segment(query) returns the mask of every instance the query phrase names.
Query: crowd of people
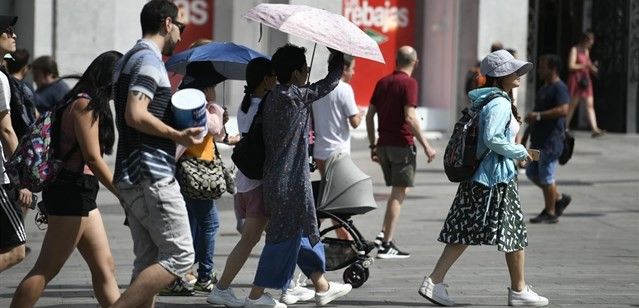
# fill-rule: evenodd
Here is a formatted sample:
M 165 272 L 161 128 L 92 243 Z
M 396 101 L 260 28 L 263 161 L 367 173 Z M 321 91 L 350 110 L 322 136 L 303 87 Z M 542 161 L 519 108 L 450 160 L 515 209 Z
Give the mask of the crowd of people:
M 371 160 L 380 164 L 386 186 L 391 188 L 381 229 L 374 242 L 380 259 L 408 259 L 411 253 L 399 249 L 394 240 L 403 201 L 415 181 L 418 142 L 429 164 L 438 154 L 423 135 L 416 109 L 418 102 L 418 82 L 411 76 L 419 62 L 416 50 L 408 45 L 398 49 L 395 70 L 377 82 L 366 114 L 357 107 L 350 81 L 354 75 L 355 59 L 331 48 L 326 77 L 309 85 L 309 69 L 304 48 L 289 44 L 280 47 L 269 59 L 258 57 L 247 64 L 245 94 L 236 114 L 240 136 L 228 136 L 223 126 L 229 119 L 227 111 L 216 103 L 215 86 L 224 80 L 210 62 L 189 64 L 179 89 L 196 89 L 205 94 L 206 126 L 179 129 L 171 111 L 171 85 L 162 57 L 171 55 L 185 30 L 184 13 L 169 0 L 153 0 L 144 5 L 140 17 L 142 36 L 128 52 L 106 51 L 93 60 L 72 89 L 62 80 L 53 57 L 42 56 L 29 63 L 29 52 L 16 48 L 15 16 L 0 16 L 0 56 L 9 55 L 0 75 L 0 171 L 37 118 L 53 114 L 59 123 L 55 148 L 65 167 L 42 191 L 41 210 L 46 213 L 48 225 L 36 263 L 16 288 L 11 307 L 33 307 L 76 247 L 90 269 L 95 297 L 102 307 L 154 307 L 155 295 L 192 295 L 196 291 L 208 293 L 207 302 L 228 307 L 283 307 L 313 298 L 320 307 L 350 293 L 352 286 L 327 280 L 325 253 L 319 234 L 309 166 L 314 162 L 324 177 L 327 161 L 335 152 L 350 152 L 350 129 L 366 121 Z M 527 177 L 543 191 L 544 209 L 530 223 L 556 223 L 572 199 L 558 191 L 555 175 L 566 129 L 574 110 L 581 100 L 586 102 L 593 138 L 605 133 L 595 124 L 590 75 L 598 69 L 587 53 L 595 38 L 590 32 L 570 52 L 568 86 L 558 77 L 562 64 L 558 55 L 541 55 L 536 68 L 543 85 L 538 91 L 533 111 L 521 117 L 517 111 L 515 94 L 521 78 L 534 64 L 516 59 L 515 52 L 496 45 L 472 72 L 467 87 L 470 108 L 480 109 L 477 153 L 484 153 L 472 179 L 460 183 L 438 240 L 446 245 L 432 272 L 425 277 L 417 293 L 437 305 L 452 306 L 443 278 L 469 245 L 492 245 L 505 254 L 512 286 L 508 289 L 508 305 L 546 306 L 550 301 L 534 292 L 524 279 L 524 248 L 529 244 L 517 185 L 517 169 L 525 165 Z M 220 223 L 215 198 L 200 198 L 185 194 L 175 171 L 183 159 L 221 160 L 216 143 L 235 144 L 248 133 L 257 114 L 262 118 L 265 161 L 262 179 L 252 179 L 238 170 L 235 175 L 234 205 L 240 239 L 230 253 L 219 278 L 214 269 L 215 242 Z M 38 200 L 32 192 L 11 182 L 3 172 L 0 190 L 0 272 L 20 262 L 27 253 L 23 216 Z M 126 215 L 135 257 L 129 287 L 121 294 L 115 276 L 115 265 L 97 202 L 99 182 L 118 198 Z M 265 231 L 267 236 L 247 299 L 237 298 L 231 284 Z M 530 131 L 530 148 L 540 150 L 538 158 L 516 137 L 526 122 Z M 296 267 L 312 282 L 313 289 L 304 288 L 294 278 Z M 113 153 L 117 141 L 116 162 L 113 172 L 102 156 Z M 349 232 L 336 228 L 337 237 L 349 241 Z M 279 300 L 264 290 L 282 290 Z M 36 90 L 24 79 L 31 71 Z M 111 110 L 110 101 L 114 102 L 115 118 Z M 192 46 L 208 43 L 205 39 Z

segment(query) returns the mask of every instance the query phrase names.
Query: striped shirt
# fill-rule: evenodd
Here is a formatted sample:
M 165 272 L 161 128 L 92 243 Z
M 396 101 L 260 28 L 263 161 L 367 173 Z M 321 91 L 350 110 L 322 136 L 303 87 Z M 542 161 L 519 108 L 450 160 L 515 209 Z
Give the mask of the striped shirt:
M 114 176 L 114 182 L 119 183 L 138 184 L 145 180 L 149 180 L 153 183 L 164 178 L 173 177 L 175 173 L 175 161 L 176 145 L 172 140 L 143 133 L 126 124 L 125 115 L 128 93 L 132 91 L 141 92 L 150 98 L 148 111 L 169 126 L 174 127 L 174 120 L 170 104 L 171 94 L 170 82 L 158 47 L 152 42 L 142 39 L 123 57 L 117 65 L 114 72 L 114 97 L 116 113 L 116 123 L 119 135 Z M 133 51 L 128 61 L 124 62 Z

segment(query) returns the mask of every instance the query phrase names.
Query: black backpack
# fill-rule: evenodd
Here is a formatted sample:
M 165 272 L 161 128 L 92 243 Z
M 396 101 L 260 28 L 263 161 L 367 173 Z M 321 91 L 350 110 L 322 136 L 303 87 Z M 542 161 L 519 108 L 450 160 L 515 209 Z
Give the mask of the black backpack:
M 9 82 L 11 98 L 10 99 L 10 105 L 12 126 L 16 134 L 18 140 L 19 140 L 30 131 L 31 126 L 35 123 L 36 119 L 35 93 L 22 81 L 16 79 L 3 69 L 1 71 L 6 75 Z
M 510 102 L 510 98 L 503 92 L 496 92 L 489 95 L 476 106 L 465 108 L 462 112 L 462 117 L 457 121 L 455 125 L 444 154 L 444 169 L 448 179 L 452 182 L 462 182 L 470 180 L 474 174 L 481 161 L 489 153 L 488 149 L 482 154 L 480 158 L 476 158 L 477 150 L 479 130 L 479 115 L 484 106 L 497 97 L 506 97 Z
M 262 130 L 263 126 L 263 116 L 262 116 L 264 105 L 266 98 L 270 92 L 268 92 L 263 98 L 254 117 L 248 132 L 245 134 L 235 146 L 232 153 L 231 158 L 234 163 L 243 174 L 250 179 L 259 180 L 263 179 L 263 174 L 265 158 L 265 147 Z

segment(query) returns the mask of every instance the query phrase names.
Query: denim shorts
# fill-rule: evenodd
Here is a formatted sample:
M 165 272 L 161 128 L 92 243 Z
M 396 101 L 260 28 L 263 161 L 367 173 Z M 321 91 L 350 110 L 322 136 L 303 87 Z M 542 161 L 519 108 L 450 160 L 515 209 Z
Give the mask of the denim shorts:
M 528 178 L 534 181 L 538 181 L 542 185 L 552 185 L 555 181 L 555 175 L 558 164 L 558 157 L 551 157 L 543 152 L 540 153 L 540 157 L 539 161 L 534 161 L 529 163 L 526 169 L 526 174 Z
M 146 181 L 139 184 L 129 184 L 121 183 L 115 184 L 119 190 L 126 213 L 133 242 L 135 257 L 131 282 L 135 279 L 140 272 L 149 266 L 158 263 L 169 272 L 178 277 L 183 277 L 191 268 L 194 262 L 194 249 L 186 206 L 178 184 L 174 177 L 163 179 L 153 183 Z

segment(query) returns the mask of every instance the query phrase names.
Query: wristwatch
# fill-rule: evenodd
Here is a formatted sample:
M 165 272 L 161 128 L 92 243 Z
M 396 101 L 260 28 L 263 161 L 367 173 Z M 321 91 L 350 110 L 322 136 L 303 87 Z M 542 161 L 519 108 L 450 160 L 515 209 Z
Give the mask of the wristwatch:
M 372 149 L 376 148 L 376 145 L 369 145 L 369 149 Z
M 542 113 L 538 112 L 536 114 L 536 120 L 539 121 L 541 120 L 541 114 Z

